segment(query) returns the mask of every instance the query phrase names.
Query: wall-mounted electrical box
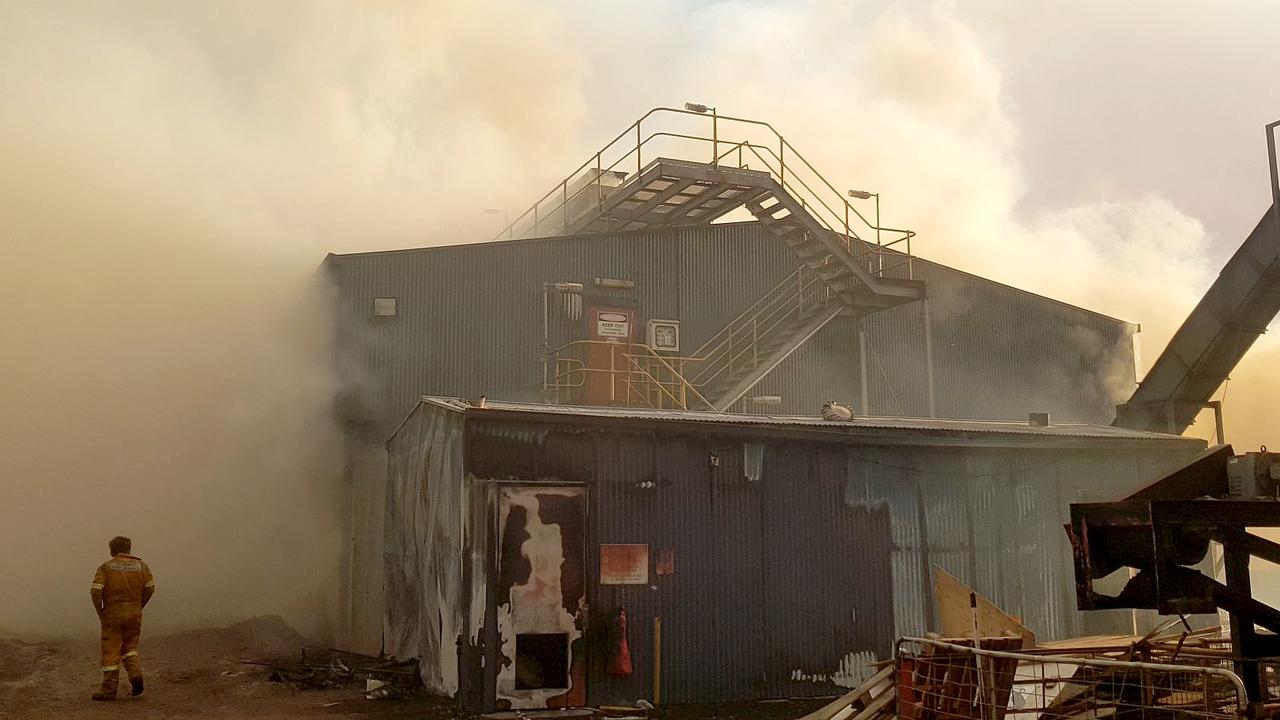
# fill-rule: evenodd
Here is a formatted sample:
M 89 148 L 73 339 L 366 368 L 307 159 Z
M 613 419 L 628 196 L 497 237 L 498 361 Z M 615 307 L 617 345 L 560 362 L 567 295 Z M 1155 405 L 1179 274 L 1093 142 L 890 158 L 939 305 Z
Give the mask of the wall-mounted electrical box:
M 680 324 L 678 320 L 650 319 L 647 324 L 647 342 L 652 349 L 658 352 L 670 352 L 675 353 L 680 351 Z

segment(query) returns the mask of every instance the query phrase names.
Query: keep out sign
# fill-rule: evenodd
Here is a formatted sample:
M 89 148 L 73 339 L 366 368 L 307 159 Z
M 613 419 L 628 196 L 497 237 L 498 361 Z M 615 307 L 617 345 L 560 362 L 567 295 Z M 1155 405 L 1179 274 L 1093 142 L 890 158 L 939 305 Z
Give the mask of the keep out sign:
M 609 311 L 599 311 L 596 316 L 596 336 L 603 338 L 620 338 L 624 339 L 630 337 L 630 320 L 627 314 Z

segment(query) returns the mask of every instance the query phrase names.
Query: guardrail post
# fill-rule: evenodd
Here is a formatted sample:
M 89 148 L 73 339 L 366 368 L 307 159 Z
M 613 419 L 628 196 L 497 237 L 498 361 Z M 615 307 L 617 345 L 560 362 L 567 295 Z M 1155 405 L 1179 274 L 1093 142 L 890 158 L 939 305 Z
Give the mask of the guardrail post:
M 640 122 L 637 120 L 636 127 L 636 150 L 637 176 L 639 175 L 642 169 L 641 155 L 642 151 L 642 140 Z
M 779 181 L 781 185 L 785 186 L 785 143 L 782 137 L 779 134 L 779 163 L 780 167 L 779 172 Z
M 602 187 L 602 177 L 601 152 L 596 152 L 596 174 L 597 196 L 597 211 L 602 205 L 603 198 Z
M 759 344 L 758 343 L 758 332 L 757 317 L 752 317 L 752 340 L 753 362 L 752 367 L 758 367 Z
M 569 221 L 567 201 L 567 179 L 562 182 L 562 209 L 563 225 L 562 232 L 567 234 L 569 227 Z

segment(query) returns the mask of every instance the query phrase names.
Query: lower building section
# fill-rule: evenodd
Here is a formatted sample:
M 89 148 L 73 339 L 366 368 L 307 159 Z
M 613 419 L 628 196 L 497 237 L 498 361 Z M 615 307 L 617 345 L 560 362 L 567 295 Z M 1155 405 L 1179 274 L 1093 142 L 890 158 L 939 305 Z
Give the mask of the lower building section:
M 1123 434 L 1097 441 L 1027 430 L 1028 438 L 996 438 L 946 432 L 941 424 L 890 433 L 865 428 L 858 436 L 833 435 L 826 426 L 775 427 L 717 416 L 715 421 L 652 422 L 650 418 L 575 417 L 563 408 L 541 421 L 496 409 L 463 409 L 449 402 L 424 401 L 388 444 L 389 480 L 386 498 L 386 653 L 421 659 L 425 685 L 477 711 L 649 702 L 683 703 L 831 695 L 860 684 L 871 673 L 870 663 L 892 657 L 895 638 L 936 629 L 931 586 L 935 566 L 969 582 L 1047 638 L 1126 630 L 1133 619 L 1123 613 L 1084 616 L 1072 607 L 1071 553 L 1061 523 L 1070 499 L 1113 495 L 1199 450 L 1202 442 Z

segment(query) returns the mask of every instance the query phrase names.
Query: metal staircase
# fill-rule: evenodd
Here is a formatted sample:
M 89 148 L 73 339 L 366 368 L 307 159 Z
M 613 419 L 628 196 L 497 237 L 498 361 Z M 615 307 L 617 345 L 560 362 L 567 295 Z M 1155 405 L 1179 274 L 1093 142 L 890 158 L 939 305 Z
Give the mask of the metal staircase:
M 700 347 L 688 361 L 687 377 L 708 401 L 709 409 L 721 411 L 728 410 L 765 376 L 832 320 L 848 311 L 819 276 L 800 268 L 772 289 Z
M 682 397 L 693 397 L 692 408 L 725 411 L 814 334 L 840 314 L 861 315 L 924 298 L 924 285 L 912 277 L 911 231 L 881 227 L 870 222 L 768 123 L 659 107 L 646 114 L 510 224 L 499 238 L 629 231 L 707 225 L 742 207 L 792 250 L 802 266 L 687 358 L 670 358 L 672 367 L 679 368 Z M 712 123 L 711 137 L 662 128 L 645 135 L 642 128 L 662 120 L 687 120 L 692 117 Z M 555 388 L 543 384 L 551 396 L 574 382 L 572 372 L 589 372 L 584 367 L 553 375 Z M 630 383 L 625 397 L 663 395 L 653 390 L 634 389 Z M 732 140 L 721 137 L 721 125 L 738 128 L 742 135 Z M 543 359 L 549 366 L 566 367 L 555 357 Z

